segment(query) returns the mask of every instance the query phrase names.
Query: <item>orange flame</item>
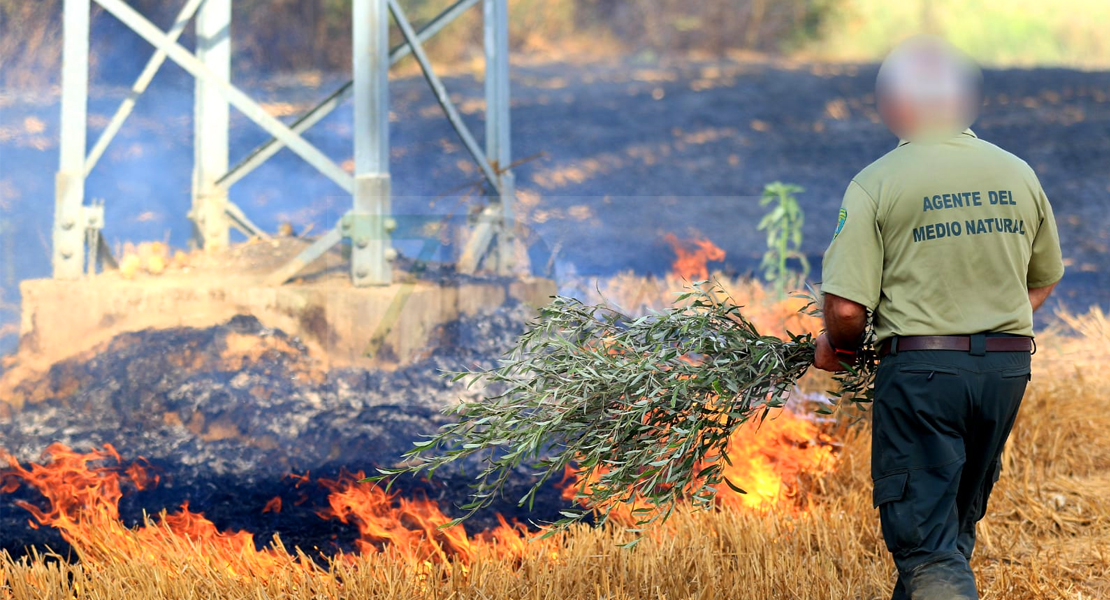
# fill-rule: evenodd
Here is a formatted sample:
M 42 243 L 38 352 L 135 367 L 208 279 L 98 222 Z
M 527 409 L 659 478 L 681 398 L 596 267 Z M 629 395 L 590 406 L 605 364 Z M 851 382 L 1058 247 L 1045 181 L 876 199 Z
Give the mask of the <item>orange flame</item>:
M 717 497 L 718 503 L 726 506 L 764 509 L 784 505 L 797 508 L 800 504 L 799 487 L 804 477 L 817 477 L 831 472 L 835 464 L 837 448 L 830 436 L 822 432 L 816 424 L 784 409 L 778 416 L 768 418 L 761 423 L 749 422 L 741 426 L 731 438 L 728 448 L 731 463 L 724 466 L 723 475 L 735 485 L 748 493 L 739 494 L 726 487 Z
M 157 486 L 160 481 L 160 476 L 152 473 L 144 466 L 137 462 L 128 466 L 125 471 L 128 477 L 138 490 L 142 491 Z M 118 459 L 118 454 L 114 456 Z
M 718 490 L 716 501 L 719 506 L 764 510 L 780 509 L 791 510 L 805 510 L 799 488 L 804 478 L 821 476 L 832 471 L 836 460 L 836 446 L 831 437 L 821 431 L 816 424 L 784 409 L 779 415 L 767 419 L 760 424 L 753 421 L 744 424 L 735 431 L 728 444 L 728 454 L 732 463 L 724 465 L 722 475 L 734 485 L 746 492 L 741 494 L 726 486 Z M 580 489 L 587 489 L 601 475 L 595 471 L 584 483 L 575 470 L 569 466 L 560 485 L 565 485 L 562 495 L 565 500 L 572 501 Z M 631 524 L 638 520 L 632 511 L 641 505 L 621 503 L 613 508 L 610 518 L 622 523 Z
M 177 513 L 162 514 L 157 522 L 148 521 L 143 527 L 127 528 L 120 519 L 118 507 L 125 486 L 143 489 L 158 482 L 158 477 L 139 462 L 120 468 L 120 456 L 113 446 L 78 454 L 61 444 L 52 444 L 43 455 L 50 460 L 24 468 L 14 457 L 1 453 L 10 467 L 0 471 L 0 491 L 11 493 L 25 483 L 39 491 L 47 500 L 47 509 L 20 500 L 15 503 L 31 513 L 31 526 L 55 526 L 87 563 L 119 562 L 135 556 L 163 564 L 181 565 L 183 561 L 197 561 L 209 567 L 216 566 L 235 576 L 265 575 L 297 564 L 306 574 L 315 568 L 305 557 L 289 555 L 275 538 L 276 547 L 257 550 L 251 532 L 223 532 L 201 514 L 189 510 L 187 501 Z M 374 554 L 388 549 L 423 574 L 429 572 L 432 564 L 470 563 L 478 546 L 499 556 L 522 557 L 527 528 L 498 516 L 500 525 L 471 539 L 461 525 L 442 529 L 450 520 L 433 500 L 398 498 L 371 484 L 357 482 L 363 475 L 343 472 L 335 479 L 318 479 L 329 492 L 328 507 L 317 512 L 322 517 L 356 525 L 361 535 L 355 544 L 360 555 Z M 281 512 L 282 501 L 279 496 L 268 501 L 261 512 Z M 308 474 L 291 476 L 299 487 L 309 481 Z M 117 466 L 93 465 L 111 459 Z
M 282 500 L 280 496 L 276 496 L 266 503 L 262 510 L 263 514 L 271 512 L 276 513 L 280 513 L 282 509 Z
M 187 502 L 178 510 L 130 529 L 120 519 L 118 504 L 126 488 L 143 489 L 158 483 L 158 476 L 139 461 L 123 468 L 118 451 L 110 445 L 80 454 L 60 444 L 52 444 L 43 455 L 50 460 L 24 467 L 13 457 L 0 451 L 10 467 L 0 470 L 0 492 L 10 493 L 25 484 L 37 489 L 46 499 L 46 508 L 24 501 L 16 501 L 32 516 L 31 525 L 56 527 L 87 564 L 119 563 L 140 557 L 146 561 L 181 569 L 189 565 L 219 569 L 233 577 L 266 576 L 283 569 L 311 577 L 322 573 L 303 553 L 290 554 L 276 537 L 272 547 L 257 549 L 252 533 L 244 531 L 221 531 L 201 513 L 191 511 Z M 389 552 L 424 577 L 431 575 L 434 564 L 466 572 L 478 555 L 502 557 L 518 562 L 533 548 L 558 562 L 557 548 L 551 544 L 526 544 L 528 528 L 497 515 L 499 526 L 470 537 L 461 525 L 445 527 L 450 521 L 435 502 L 426 498 L 404 498 L 371 484 L 358 482 L 364 474 L 341 472 L 337 478 L 316 480 L 329 491 L 327 507 L 317 512 L 318 516 L 356 526 L 360 534 L 355 546 L 361 556 Z M 785 411 L 759 425 L 749 423 L 738 429 L 728 446 L 732 464 L 726 467 L 723 475 L 748 494 L 738 494 L 725 487 L 717 496 L 718 505 L 748 509 L 805 510 L 800 484 L 805 477 L 819 476 L 832 470 L 835 460 L 835 445 L 814 423 Z M 633 523 L 634 504 L 620 504 L 610 517 L 619 522 Z M 281 512 L 282 499 L 276 496 L 263 507 L 263 512 Z M 571 500 L 581 484 L 576 481 L 564 488 L 563 497 Z M 292 475 L 298 488 L 310 482 L 308 475 Z M 569 469 L 564 483 L 578 477 Z
M 319 483 L 331 491 L 328 498 L 329 508 L 317 512 L 321 517 L 355 524 L 361 534 L 356 544 L 361 554 L 375 554 L 388 545 L 412 563 L 434 562 L 447 563 L 452 558 L 469 559 L 472 552 L 470 541 L 462 526 L 439 529 L 451 520 L 442 513 L 436 503 L 426 499 L 410 499 L 388 494 L 380 486 L 357 482 L 366 476 L 361 472 L 354 475 L 344 472 L 336 479 L 319 479 Z
M 482 546 L 499 550 L 498 554 L 503 556 L 522 557 L 525 552 L 525 543 L 529 534 L 527 526 L 514 520 L 511 524 L 500 514 L 496 514 L 499 526 L 493 529 L 478 533 L 477 540 Z
M 48 500 L 50 508 L 46 511 L 22 500 L 14 503 L 30 512 L 38 523 L 30 522 L 32 528 L 42 524 L 70 523 L 80 520 L 88 513 L 94 511 L 103 511 L 109 518 L 118 519 L 118 503 L 122 495 L 118 469 L 110 467 L 89 468 L 89 463 L 112 458 L 119 462 L 119 454 L 111 444 L 105 444 L 102 450 L 94 450 L 86 454 L 72 453 L 65 445 L 54 443 L 46 449 L 45 454 L 52 457 L 52 463 L 46 466 L 32 464 L 29 470 L 23 469 L 13 457 L 4 454 L 11 468 L 0 475 L 3 491 L 10 493 L 19 487 L 21 481 L 28 483 L 40 491 Z
M 49 507 L 45 510 L 22 500 L 15 503 L 29 511 L 34 519 L 32 526 L 48 525 L 57 528 L 65 539 L 76 549 L 83 561 L 94 564 L 126 561 L 138 557 L 161 564 L 179 567 L 188 563 L 219 567 L 232 576 L 263 575 L 293 566 L 301 567 L 301 572 L 307 572 L 312 565 L 284 552 L 272 549 L 258 550 L 250 532 L 223 532 L 201 514 L 189 511 L 187 501 L 177 513 L 162 514 L 157 523 L 148 519 L 144 525 L 133 529 L 125 526 L 119 517 L 118 506 L 124 482 L 140 490 L 158 481 L 145 467 L 136 463 L 124 468 L 117 466 L 91 466 L 90 463 L 111 459 L 120 462 L 119 454 L 110 444 L 84 454 L 74 452 L 62 444 L 54 443 L 44 453 L 50 461 L 24 468 L 11 456 L 2 453 L 10 467 L 0 472 L 0 489 L 10 493 L 24 483 L 34 487 L 47 499 Z
M 672 272 L 679 277 L 692 281 L 705 280 L 709 278 L 707 263 L 711 261 L 721 261 L 725 259 L 726 255 L 725 251 L 707 239 L 701 238 L 680 241 L 673 233 L 668 233 L 664 238 L 666 242 L 670 244 L 676 256 L 671 268 Z

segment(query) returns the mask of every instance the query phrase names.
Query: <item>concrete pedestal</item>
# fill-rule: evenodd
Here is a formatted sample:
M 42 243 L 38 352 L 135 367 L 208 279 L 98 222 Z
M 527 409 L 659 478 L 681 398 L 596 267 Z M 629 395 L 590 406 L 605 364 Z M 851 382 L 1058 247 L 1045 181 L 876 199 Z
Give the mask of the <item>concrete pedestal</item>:
M 29 360 L 35 357 L 53 362 L 85 351 L 121 332 L 153 328 L 213 326 L 243 313 L 255 316 L 263 324 L 300 337 L 317 355 L 333 364 L 388 368 L 406 364 L 418 356 L 435 327 L 485 308 L 497 307 L 511 299 L 540 306 L 556 291 L 553 282 L 543 279 L 442 284 L 422 281 L 378 287 L 357 288 L 341 281 L 268 287 L 249 276 L 224 277 L 169 274 L 128 279 L 110 274 L 80 281 L 28 280 L 21 283 L 22 305 L 20 354 Z

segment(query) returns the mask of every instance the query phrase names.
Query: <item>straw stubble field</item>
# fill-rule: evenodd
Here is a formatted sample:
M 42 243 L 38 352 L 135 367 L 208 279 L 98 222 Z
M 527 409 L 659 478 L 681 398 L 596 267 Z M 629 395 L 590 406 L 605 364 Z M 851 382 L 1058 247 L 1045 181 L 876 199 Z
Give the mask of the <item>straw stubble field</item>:
M 582 526 L 545 540 L 520 544 L 475 542 L 466 561 L 415 563 L 386 546 L 381 553 L 337 558 L 327 567 L 317 567 L 278 546 L 276 556 L 283 557 L 263 569 L 239 565 L 215 549 L 176 535 L 165 535 L 156 551 L 131 556 L 93 550 L 95 539 L 73 564 L 47 555 L 0 560 L 0 598 L 434 598 L 637 599 L 641 598 L 868 599 L 889 597 L 895 571 L 881 539 L 876 511 L 872 508 L 869 469 L 869 427 L 856 411 L 846 410 L 821 427 L 841 444 L 833 471 L 801 482 L 803 497 L 792 504 L 754 510 L 724 506 L 711 512 L 680 512 L 631 550 L 617 548 L 629 535 L 615 527 L 596 529 Z M 1110 598 L 1110 420 L 1110 379 L 1103 366 L 1110 357 L 1110 320 L 1097 309 L 1082 315 L 1060 314 L 1060 325 L 1039 335 L 1032 380 L 1004 458 L 1003 473 L 991 499 L 988 517 L 981 523 L 974 565 L 983 599 L 1013 600 Z M 772 306 L 760 288 L 731 284 L 736 294 L 767 322 L 788 315 L 796 306 Z M 652 304 L 659 295 L 630 280 L 608 282 L 609 301 Z M 802 387 L 820 391 L 828 382 L 819 376 L 807 377 Z

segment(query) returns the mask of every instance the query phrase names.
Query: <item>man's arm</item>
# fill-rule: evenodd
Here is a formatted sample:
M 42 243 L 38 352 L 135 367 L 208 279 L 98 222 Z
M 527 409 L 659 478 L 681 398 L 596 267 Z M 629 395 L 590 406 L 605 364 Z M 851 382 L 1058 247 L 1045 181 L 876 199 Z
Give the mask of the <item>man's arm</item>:
M 1058 283 L 1058 282 L 1047 286 L 1029 289 L 1028 292 L 1030 303 L 1034 312 L 1038 310 L 1042 306 Z
M 1058 231 L 1051 204 L 1035 175 L 1030 171 L 1036 195 L 1037 206 L 1041 216 L 1041 221 L 1038 225 L 1032 245 L 1032 253 L 1029 260 L 1026 281 L 1030 303 L 1033 311 L 1037 310 L 1045 301 L 1064 274 L 1065 266 L 1063 261 Z
M 884 247 L 877 214 L 878 204 L 871 194 L 853 179 L 846 189 L 836 230 L 823 259 L 823 281 L 821 286 L 824 293 L 823 308 L 826 332 L 817 338 L 814 365 L 822 370 L 837 371 L 844 370 L 840 362 L 854 363 L 852 355 L 837 357 L 834 348 L 844 351 L 857 350 L 867 324 L 867 310 L 876 308 L 880 301 Z
M 814 364 L 817 368 L 828 371 L 843 371 L 842 362 L 850 362 L 837 355 L 834 348 L 844 351 L 854 351 L 858 349 L 867 325 L 867 310 L 862 304 L 825 292 L 824 297 L 823 310 L 826 332 L 817 337 Z

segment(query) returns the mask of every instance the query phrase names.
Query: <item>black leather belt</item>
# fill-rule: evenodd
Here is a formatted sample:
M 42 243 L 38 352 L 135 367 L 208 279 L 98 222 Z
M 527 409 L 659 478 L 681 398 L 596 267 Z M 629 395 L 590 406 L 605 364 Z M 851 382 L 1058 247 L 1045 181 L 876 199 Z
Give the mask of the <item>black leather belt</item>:
M 896 348 L 898 352 L 905 351 L 928 350 L 949 350 L 970 352 L 972 348 L 971 336 L 915 336 L 897 337 Z M 985 352 L 1031 352 L 1034 347 L 1032 339 L 1027 337 L 985 337 Z M 891 352 L 892 339 L 886 339 L 879 346 L 879 358 L 884 357 Z

